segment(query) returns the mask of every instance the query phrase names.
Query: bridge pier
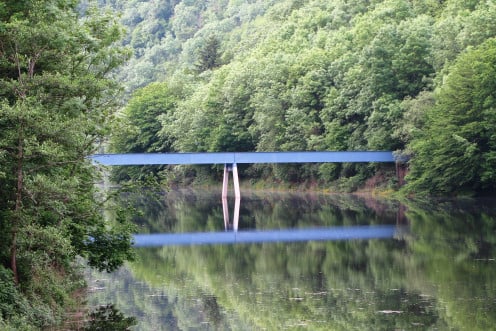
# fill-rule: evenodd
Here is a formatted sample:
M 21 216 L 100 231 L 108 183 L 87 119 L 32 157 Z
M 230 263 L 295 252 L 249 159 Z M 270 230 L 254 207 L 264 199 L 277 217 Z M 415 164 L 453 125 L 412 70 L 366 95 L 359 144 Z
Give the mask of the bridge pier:
M 235 198 L 238 199 L 240 198 L 240 192 L 239 179 L 237 166 L 236 162 L 231 164 L 225 164 L 224 167 L 223 183 L 222 194 L 222 199 L 227 198 L 228 188 L 229 175 L 229 171 L 232 171 L 233 175 L 234 186 L 235 194 Z

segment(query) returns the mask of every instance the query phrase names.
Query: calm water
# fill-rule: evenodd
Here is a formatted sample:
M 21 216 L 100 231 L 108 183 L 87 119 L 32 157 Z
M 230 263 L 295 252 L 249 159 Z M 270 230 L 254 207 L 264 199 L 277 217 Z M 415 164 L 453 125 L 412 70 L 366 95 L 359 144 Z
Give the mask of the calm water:
M 142 234 L 169 234 L 161 238 L 168 242 L 183 237 L 183 241 L 173 245 L 161 246 L 154 241 L 153 247 L 137 247 L 137 261 L 112 274 L 92 274 L 87 277 L 92 290 L 89 299 L 91 305 L 113 304 L 127 316 L 135 316 L 140 323 L 133 330 L 444 330 L 496 330 L 496 200 L 438 201 L 427 204 L 399 203 L 342 195 L 281 195 L 266 193 L 243 196 L 241 201 L 230 200 L 223 206 L 220 194 L 175 192 L 159 196 L 144 194 L 122 198 L 134 205 L 139 212 L 136 221 Z M 277 237 L 273 240 L 241 242 L 239 238 L 247 235 Z M 234 241 L 214 240 L 205 243 L 204 233 L 209 237 L 237 237 Z M 304 239 L 309 233 L 318 233 L 310 242 Z M 185 246 L 184 239 L 199 243 Z M 296 234 L 299 239 L 290 240 Z

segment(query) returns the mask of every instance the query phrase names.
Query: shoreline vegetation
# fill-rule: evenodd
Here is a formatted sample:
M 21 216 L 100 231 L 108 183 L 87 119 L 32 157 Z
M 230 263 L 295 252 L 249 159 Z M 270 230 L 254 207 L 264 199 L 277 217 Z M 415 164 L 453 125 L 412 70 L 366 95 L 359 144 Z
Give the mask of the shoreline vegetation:
M 240 179 L 241 198 L 245 195 L 269 194 L 273 193 L 280 194 L 292 194 L 296 193 L 307 194 L 340 195 L 348 195 L 376 197 L 382 199 L 400 200 L 404 198 L 396 188 L 390 186 L 390 181 L 387 179 L 380 182 L 373 180 L 374 187 L 366 183 L 360 185 L 356 190 L 351 190 L 339 186 L 339 183 L 329 184 L 320 184 L 314 181 L 303 183 L 290 183 L 262 180 Z M 209 179 L 202 181 L 193 181 L 187 184 L 178 183 L 170 184 L 165 183 L 151 184 L 151 189 L 157 188 L 166 192 L 199 191 L 204 190 L 210 192 L 218 192 L 220 196 L 222 189 L 222 179 L 217 181 Z M 228 192 L 228 198 L 234 198 L 234 191 L 232 178 L 230 178 Z M 140 190 L 137 187 L 132 189 Z
M 113 12 L 84 2 L 69 0 L 26 1 L 0 1 L 0 329 L 21 331 L 44 330 L 62 327 L 67 316 L 67 309 L 76 309 L 82 299 L 80 291 L 85 287 L 81 263 L 98 270 L 112 271 L 134 256 L 131 240 L 134 227 L 128 220 L 126 214 L 111 206 L 112 201 L 98 190 L 95 184 L 100 179 L 96 169 L 87 158 L 108 135 L 122 96 L 122 88 L 114 76 L 115 70 L 129 59 L 129 50 L 119 44 L 124 32 Z M 110 208 L 115 217 L 111 219 L 103 213 Z
M 386 182 L 380 183 L 380 186 L 370 187 L 365 184 L 354 190 L 350 191 L 339 187 L 339 184 L 335 184 L 325 185 L 314 182 L 296 183 L 289 183 L 259 180 L 240 179 L 241 197 L 244 192 L 266 192 L 289 193 L 301 192 L 302 193 L 335 194 L 342 194 L 363 195 L 367 194 L 381 196 L 390 196 L 396 191 L 392 188 L 387 186 Z M 221 192 L 222 186 L 222 182 L 209 181 L 208 183 L 203 182 L 191 184 L 183 187 L 179 184 L 170 185 L 166 184 L 162 186 L 166 190 L 174 190 L 191 189 L 195 190 L 202 189 L 206 189 L 209 191 L 217 191 Z M 234 196 L 233 187 L 229 187 L 229 196 Z

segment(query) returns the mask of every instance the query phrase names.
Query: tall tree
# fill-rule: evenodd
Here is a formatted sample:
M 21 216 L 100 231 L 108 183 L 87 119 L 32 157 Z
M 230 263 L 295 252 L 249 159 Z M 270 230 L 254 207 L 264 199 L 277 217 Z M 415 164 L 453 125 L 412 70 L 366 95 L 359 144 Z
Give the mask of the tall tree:
M 130 234 L 124 231 L 126 226 L 120 223 L 116 226 L 107 224 L 95 199 L 95 171 L 87 156 L 92 153 L 107 131 L 120 87 L 112 78 L 111 72 L 128 57 L 128 50 L 114 46 L 122 34 L 122 30 L 110 13 L 98 11 L 91 6 L 81 17 L 75 0 L 36 0 L 35 1 L 3 2 L 0 6 L 0 213 L 0 231 L 7 234 L 0 244 L 0 267 L 12 270 L 14 282 L 28 295 L 38 295 L 48 302 L 59 299 L 50 298 L 50 291 L 56 291 L 41 280 L 53 277 L 49 273 L 60 274 L 69 272 L 75 257 L 79 255 L 87 258 L 90 264 L 100 269 L 112 270 L 130 256 Z

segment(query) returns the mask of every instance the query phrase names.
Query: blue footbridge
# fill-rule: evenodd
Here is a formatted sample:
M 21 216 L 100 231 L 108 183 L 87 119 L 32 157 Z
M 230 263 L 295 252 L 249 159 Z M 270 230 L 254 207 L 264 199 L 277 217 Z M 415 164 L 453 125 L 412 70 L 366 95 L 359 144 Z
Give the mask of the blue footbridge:
M 143 153 L 111 154 L 95 154 L 90 157 L 95 163 L 107 166 L 157 165 L 189 165 L 212 164 L 224 164 L 224 171 L 222 195 L 223 198 L 227 197 L 229 172 L 232 171 L 236 198 L 240 197 L 239 181 L 237 164 L 272 163 L 350 163 L 360 162 L 364 163 L 375 162 L 387 162 L 389 163 L 398 161 L 392 151 L 302 151 L 298 152 L 210 152 L 188 153 Z

